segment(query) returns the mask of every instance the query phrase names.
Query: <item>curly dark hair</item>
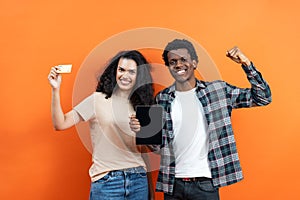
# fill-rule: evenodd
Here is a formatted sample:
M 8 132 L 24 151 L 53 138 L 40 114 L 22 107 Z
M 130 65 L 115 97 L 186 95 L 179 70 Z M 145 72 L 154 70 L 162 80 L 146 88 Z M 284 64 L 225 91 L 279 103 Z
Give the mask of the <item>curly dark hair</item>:
M 187 49 L 189 54 L 190 54 L 192 60 L 195 60 L 198 64 L 198 57 L 195 49 L 192 43 L 189 41 L 185 39 L 176 39 L 168 43 L 163 52 L 162 56 L 166 66 L 169 66 L 168 58 L 167 55 L 169 51 L 180 49 Z
M 154 94 L 153 83 L 152 78 L 150 73 L 151 67 L 146 59 L 139 51 L 135 50 L 129 50 L 127 51 L 122 51 L 113 57 L 107 65 L 105 70 L 102 75 L 98 78 L 98 82 L 96 92 L 101 92 L 105 94 L 107 99 L 111 97 L 116 87 L 117 87 L 116 74 L 118 63 L 121 58 L 131 59 L 135 61 L 137 65 L 137 76 L 135 85 L 129 97 L 131 104 L 135 110 L 137 105 L 152 105 L 154 102 Z

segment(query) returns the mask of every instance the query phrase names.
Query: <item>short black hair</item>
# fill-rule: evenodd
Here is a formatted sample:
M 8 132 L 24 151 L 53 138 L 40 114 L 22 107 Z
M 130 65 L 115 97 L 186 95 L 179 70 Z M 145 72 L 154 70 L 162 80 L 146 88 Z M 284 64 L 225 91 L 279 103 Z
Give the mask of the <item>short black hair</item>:
M 170 51 L 180 49 L 187 49 L 189 54 L 190 54 L 192 60 L 195 60 L 198 64 L 198 57 L 195 49 L 192 43 L 189 41 L 185 39 L 174 39 L 173 41 L 169 42 L 165 48 L 163 53 L 162 56 L 166 66 L 169 66 L 168 58 L 167 55 Z

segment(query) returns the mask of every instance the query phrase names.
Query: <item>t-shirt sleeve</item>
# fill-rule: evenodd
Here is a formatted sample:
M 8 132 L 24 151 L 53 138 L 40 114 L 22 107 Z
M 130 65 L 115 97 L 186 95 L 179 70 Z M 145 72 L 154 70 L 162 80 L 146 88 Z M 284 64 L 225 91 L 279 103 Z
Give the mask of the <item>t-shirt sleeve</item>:
M 94 93 L 86 98 L 73 108 L 73 110 L 74 110 L 82 117 L 84 121 L 87 121 L 91 119 L 95 116 L 95 104 L 94 102 L 95 98 Z

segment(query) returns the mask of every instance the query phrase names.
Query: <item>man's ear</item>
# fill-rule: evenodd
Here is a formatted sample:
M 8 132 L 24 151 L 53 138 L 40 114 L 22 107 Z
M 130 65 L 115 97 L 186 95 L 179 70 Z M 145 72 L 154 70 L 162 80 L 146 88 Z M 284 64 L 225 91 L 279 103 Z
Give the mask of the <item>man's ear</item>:
M 197 64 L 198 64 L 196 60 L 194 60 L 192 61 L 193 65 L 193 68 L 196 69 L 197 68 Z

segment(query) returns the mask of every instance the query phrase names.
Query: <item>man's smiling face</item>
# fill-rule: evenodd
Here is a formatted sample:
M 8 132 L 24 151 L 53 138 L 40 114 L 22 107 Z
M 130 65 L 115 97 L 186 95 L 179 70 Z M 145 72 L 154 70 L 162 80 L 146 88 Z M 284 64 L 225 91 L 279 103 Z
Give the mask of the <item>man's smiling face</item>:
M 168 57 L 169 66 L 169 70 L 171 74 L 174 78 L 176 82 L 181 83 L 185 83 L 187 82 L 194 81 L 195 77 L 194 74 L 194 70 L 196 67 L 196 61 L 191 59 L 191 57 L 187 49 L 183 48 L 182 49 L 178 49 L 169 51 L 167 55 Z

